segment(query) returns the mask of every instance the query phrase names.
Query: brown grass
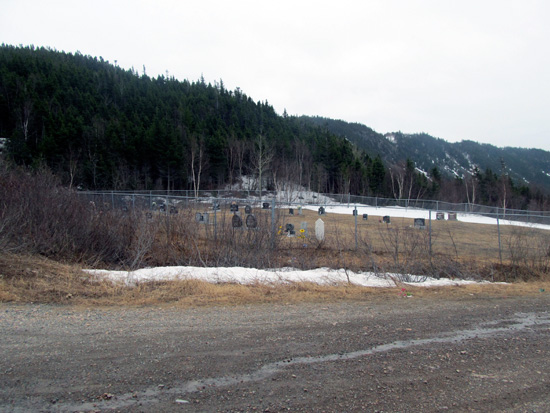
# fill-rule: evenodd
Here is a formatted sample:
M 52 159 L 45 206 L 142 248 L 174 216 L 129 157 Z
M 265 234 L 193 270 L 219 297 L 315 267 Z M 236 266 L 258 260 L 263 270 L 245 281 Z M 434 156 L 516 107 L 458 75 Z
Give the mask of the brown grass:
M 233 283 L 213 284 L 197 280 L 182 280 L 178 281 L 141 283 L 134 287 L 126 287 L 120 284 L 105 281 L 99 282 L 94 281 L 77 266 L 55 262 L 41 257 L 9 254 L 0 254 L 0 302 L 23 302 L 111 306 L 172 305 L 184 307 L 210 305 L 229 305 L 275 303 L 321 302 L 345 300 L 400 300 L 401 289 L 405 287 L 415 298 L 445 299 L 456 299 L 478 297 L 503 297 L 517 295 L 537 295 L 550 290 L 550 282 L 546 281 L 508 284 L 477 284 L 461 286 L 429 288 L 400 284 L 393 288 L 372 288 L 349 285 L 331 286 L 324 286 L 311 283 L 294 283 L 278 285 L 264 285 L 260 284 L 244 285 Z

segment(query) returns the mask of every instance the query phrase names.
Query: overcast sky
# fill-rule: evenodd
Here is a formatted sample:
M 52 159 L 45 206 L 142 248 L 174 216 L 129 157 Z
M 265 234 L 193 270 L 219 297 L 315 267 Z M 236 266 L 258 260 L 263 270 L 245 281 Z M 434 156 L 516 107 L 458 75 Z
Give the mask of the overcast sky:
M 550 0 L 374 0 L 340 1 L 184 0 L 92 0 L 0 0 L 0 42 L 12 45 L 46 46 L 63 51 L 101 57 L 124 68 L 133 68 L 141 74 L 145 66 L 148 76 L 163 74 L 196 82 L 202 74 L 207 82 L 222 81 L 231 91 L 238 87 L 255 101 L 268 101 L 280 115 L 285 108 L 290 115 L 315 115 L 362 123 L 380 132 L 426 133 L 450 141 L 471 140 L 498 145 L 550 149 Z

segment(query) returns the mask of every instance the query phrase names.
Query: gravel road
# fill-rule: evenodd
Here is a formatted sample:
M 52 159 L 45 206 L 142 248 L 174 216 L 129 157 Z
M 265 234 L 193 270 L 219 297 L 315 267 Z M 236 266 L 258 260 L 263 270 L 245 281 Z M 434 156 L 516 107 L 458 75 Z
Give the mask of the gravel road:
M 550 294 L 534 297 L 478 298 L 474 296 L 460 299 L 397 298 L 321 304 L 263 305 L 182 309 L 170 308 L 79 308 L 45 305 L 22 305 L 0 304 L 0 411 L 13 412 L 41 411 L 202 412 L 231 411 L 314 411 L 318 412 L 385 411 L 415 412 L 466 411 L 550 412 L 550 316 L 549 312 Z

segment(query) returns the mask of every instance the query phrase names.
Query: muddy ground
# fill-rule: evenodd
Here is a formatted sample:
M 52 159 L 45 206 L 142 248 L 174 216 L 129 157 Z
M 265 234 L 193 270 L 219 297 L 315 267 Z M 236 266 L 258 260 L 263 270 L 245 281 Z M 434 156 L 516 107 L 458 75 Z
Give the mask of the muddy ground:
M 541 412 L 550 411 L 550 294 L 541 292 L 539 296 L 520 297 L 406 298 L 363 300 L 355 302 L 279 305 L 261 305 L 183 309 L 151 307 L 141 308 L 80 308 L 59 306 L 0 304 L 0 411 L 118 411 L 125 412 L 306 411 L 327 412 L 360 411 L 478 411 Z

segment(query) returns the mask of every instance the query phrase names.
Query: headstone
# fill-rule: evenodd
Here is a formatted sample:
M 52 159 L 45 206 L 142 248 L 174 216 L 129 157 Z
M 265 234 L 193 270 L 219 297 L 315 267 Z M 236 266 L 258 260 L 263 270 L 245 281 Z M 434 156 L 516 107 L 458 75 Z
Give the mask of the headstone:
M 237 206 L 236 202 L 232 202 L 230 205 L 230 211 L 233 212 L 237 212 L 238 210 L 238 204 Z
M 457 213 L 448 213 L 448 220 L 451 221 L 457 221 Z
M 436 220 L 444 220 L 444 213 L 441 212 L 437 212 L 436 215 Z
M 319 207 L 318 212 L 319 215 L 325 215 L 325 208 L 323 207 Z
M 247 228 L 254 229 L 257 227 L 257 220 L 255 216 L 251 214 L 246 217 L 246 224 Z
M 383 222 L 387 224 L 390 224 L 391 223 L 391 219 L 390 216 L 384 216 L 383 218 Z
M 298 208 L 298 215 L 302 215 L 302 208 L 300 205 Z
M 241 217 L 238 215 L 233 215 L 232 220 L 232 227 L 235 228 L 240 228 L 243 226 L 243 222 Z
M 363 219 L 364 221 L 368 220 L 368 214 L 363 214 Z
M 355 208 L 352 213 L 353 213 L 353 216 L 357 216 L 358 214 L 358 212 Z
M 294 215 L 294 209 L 293 208 L 289 208 L 289 215 Z
M 176 207 L 172 206 L 170 208 L 170 214 L 178 214 L 178 209 Z
M 423 218 L 415 218 L 414 221 L 414 226 L 415 228 L 424 229 L 425 227 L 425 219 Z
M 265 202 L 263 203 L 262 204 L 262 209 L 269 209 L 270 207 L 270 203 L 266 202 Z
M 159 207 L 159 210 L 165 212 L 166 210 L 166 206 L 165 204 L 161 204 Z
M 209 214 L 207 213 L 201 213 L 197 212 L 195 216 L 196 223 L 197 222 L 205 224 L 208 224 L 209 220 Z
M 325 236 L 324 225 L 324 224 L 323 220 L 319 218 L 316 222 L 315 225 L 315 234 L 318 241 L 323 241 Z
M 290 223 L 287 223 L 285 227 L 285 232 L 295 231 L 294 230 L 294 225 Z
M 252 213 L 252 209 L 250 205 L 246 205 L 245 208 L 245 213 L 248 215 Z

